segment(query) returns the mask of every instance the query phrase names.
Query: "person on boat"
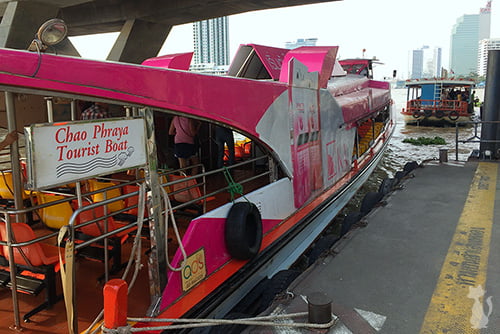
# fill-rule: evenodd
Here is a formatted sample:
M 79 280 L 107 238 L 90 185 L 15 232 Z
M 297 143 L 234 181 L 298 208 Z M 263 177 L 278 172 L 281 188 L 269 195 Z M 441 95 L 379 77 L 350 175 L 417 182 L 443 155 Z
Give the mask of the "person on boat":
M 13 143 L 18 139 L 18 136 L 17 131 L 14 130 L 6 135 L 4 139 L 0 142 L 0 150 L 2 150 Z
M 95 102 L 87 108 L 81 113 L 81 119 L 84 120 L 99 119 L 108 118 L 109 116 L 108 111 L 108 107 L 107 103 Z
M 228 164 L 231 165 L 235 162 L 235 158 L 234 137 L 231 129 L 224 127 L 220 126 L 216 126 L 215 131 L 215 140 L 218 148 L 217 161 L 217 168 L 222 168 L 224 164 L 224 159 L 225 145 L 227 145 L 229 153 L 229 157 Z
M 197 147 L 195 141 L 195 137 L 199 129 L 200 124 L 197 124 L 194 120 L 184 117 L 178 116 L 174 116 L 170 125 L 169 131 L 169 135 L 174 135 L 174 155 L 178 158 L 179 166 L 181 169 L 189 166 L 198 164 L 199 160 L 197 154 Z

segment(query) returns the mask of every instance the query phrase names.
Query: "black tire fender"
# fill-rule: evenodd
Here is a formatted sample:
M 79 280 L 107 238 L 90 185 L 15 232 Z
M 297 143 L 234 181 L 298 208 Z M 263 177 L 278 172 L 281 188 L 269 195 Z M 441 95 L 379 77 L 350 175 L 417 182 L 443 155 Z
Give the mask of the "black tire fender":
M 385 178 L 380 185 L 378 191 L 379 192 L 383 195 L 389 194 L 395 185 L 396 181 L 394 178 Z
M 370 192 L 366 193 L 361 203 L 360 210 L 363 215 L 365 215 L 373 209 L 377 203 L 381 200 L 383 196 L 381 193 L 377 192 Z
M 364 215 L 360 212 L 349 212 L 345 217 L 342 223 L 341 227 L 340 236 L 342 236 L 346 234 L 352 227 L 355 223 L 359 222 L 363 216 Z
M 421 114 L 419 111 L 414 111 L 412 115 L 413 117 L 417 119 L 420 118 Z
M 226 247 L 229 253 L 233 258 L 241 260 L 249 260 L 256 256 L 259 252 L 262 240 L 262 221 L 260 213 L 255 204 L 248 202 L 236 202 L 231 208 L 226 219 L 225 228 L 225 241 Z
M 442 119 L 445 115 L 445 112 L 442 110 L 436 110 L 435 112 L 435 116 L 440 119 L 441 117 Z
M 418 163 L 415 161 L 410 161 L 412 162 L 407 162 L 404 166 L 403 170 L 408 173 L 419 167 Z
M 454 121 L 458 119 L 459 117 L 459 113 L 456 111 L 451 111 L 448 116 L 450 120 Z
M 425 111 L 423 112 L 425 117 L 428 118 L 426 117 L 431 117 L 433 113 L 433 111 L 429 109 L 425 109 L 427 110 L 423 110 Z

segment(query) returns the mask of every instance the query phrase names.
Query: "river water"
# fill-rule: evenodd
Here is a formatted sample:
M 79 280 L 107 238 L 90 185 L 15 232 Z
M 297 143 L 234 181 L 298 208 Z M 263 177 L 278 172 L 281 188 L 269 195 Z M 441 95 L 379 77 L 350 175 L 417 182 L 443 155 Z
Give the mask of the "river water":
M 448 149 L 448 157 L 449 161 L 455 161 L 455 147 L 456 129 L 454 126 L 446 127 L 429 127 L 410 125 L 406 125 L 400 112 L 406 106 L 406 89 L 392 89 L 392 96 L 394 103 L 393 107 L 396 120 L 396 127 L 387 149 L 381 161 L 369 179 L 343 211 L 343 213 L 351 212 L 357 208 L 363 196 L 369 191 L 377 191 L 380 184 L 384 178 L 393 177 L 396 172 L 402 170 L 404 166 L 407 162 L 415 161 L 418 163 L 428 160 L 439 160 L 439 149 Z M 416 146 L 402 141 L 407 138 L 417 138 L 420 137 L 441 137 L 446 141 L 446 145 L 438 145 Z M 468 143 L 464 144 L 460 143 L 458 153 L 458 161 L 466 161 L 473 149 L 479 149 L 479 143 Z M 459 127 L 459 140 L 463 140 L 468 139 L 474 136 L 474 127 Z M 482 92 L 478 90 L 477 93 L 482 101 Z

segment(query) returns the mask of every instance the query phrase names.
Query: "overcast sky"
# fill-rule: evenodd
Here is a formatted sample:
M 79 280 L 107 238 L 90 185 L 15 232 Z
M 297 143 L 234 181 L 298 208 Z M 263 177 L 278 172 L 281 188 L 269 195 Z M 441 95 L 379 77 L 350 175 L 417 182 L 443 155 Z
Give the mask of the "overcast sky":
M 286 41 L 293 41 L 299 38 L 318 38 L 318 45 L 339 45 L 339 58 L 361 57 L 363 48 L 367 57 L 376 57 L 384 63 L 375 69 L 377 77 L 390 76 L 395 68 L 398 72 L 398 76 L 405 79 L 408 71 L 408 52 L 424 45 L 443 47 L 443 66 L 448 67 L 449 59 L 449 45 L 451 30 L 457 19 L 464 14 L 478 14 L 481 7 L 485 7 L 487 0 L 421 0 L 417 1 L 403 0 L 346 0 L 328 3 L 259 11 L 230 16 L 229 23 L 230 52 L 232 57 L 240 44 L 253 43 L 271 46 L 284 47 Z M 103 34 L 100 38 L 90 37 L 71 38 L 73 42 L 84 58 L 105 59 L 118 33 Z M 192 23 L 172 28 L 159 55 L 163 54 L 193 51 L 192 34 Z M 492 1 L 491 38 L 500 38 L 500 9 L 496 9 L 500 4 Z

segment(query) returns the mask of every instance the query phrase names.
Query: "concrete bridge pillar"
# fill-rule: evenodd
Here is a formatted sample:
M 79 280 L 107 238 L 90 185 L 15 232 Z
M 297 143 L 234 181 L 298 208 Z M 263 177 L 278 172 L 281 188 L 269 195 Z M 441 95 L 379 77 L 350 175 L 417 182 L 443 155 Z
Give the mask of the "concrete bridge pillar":
M 157 56 L 172 27 L 171 25 L 148 22 L 136 19 L 126 21 L 116 41 L 107 58 L 107 60 L 131 63 L 142 63 L 145 59 Z
M 0 24 L 0 47 L 4 48 L 21 49 L 26 50 L 35 36 L 40 26 L 49 19 L 56 18 L 59 10 L 57 7 L 50 6 L 33 1 L 12 1 L 7 3 L 6 9 Z M 56 49 L 50 47 L 46 52 L 56 52 L 62 54 L 79 56 L 77 51 L 68 39 L 65 39 Z

